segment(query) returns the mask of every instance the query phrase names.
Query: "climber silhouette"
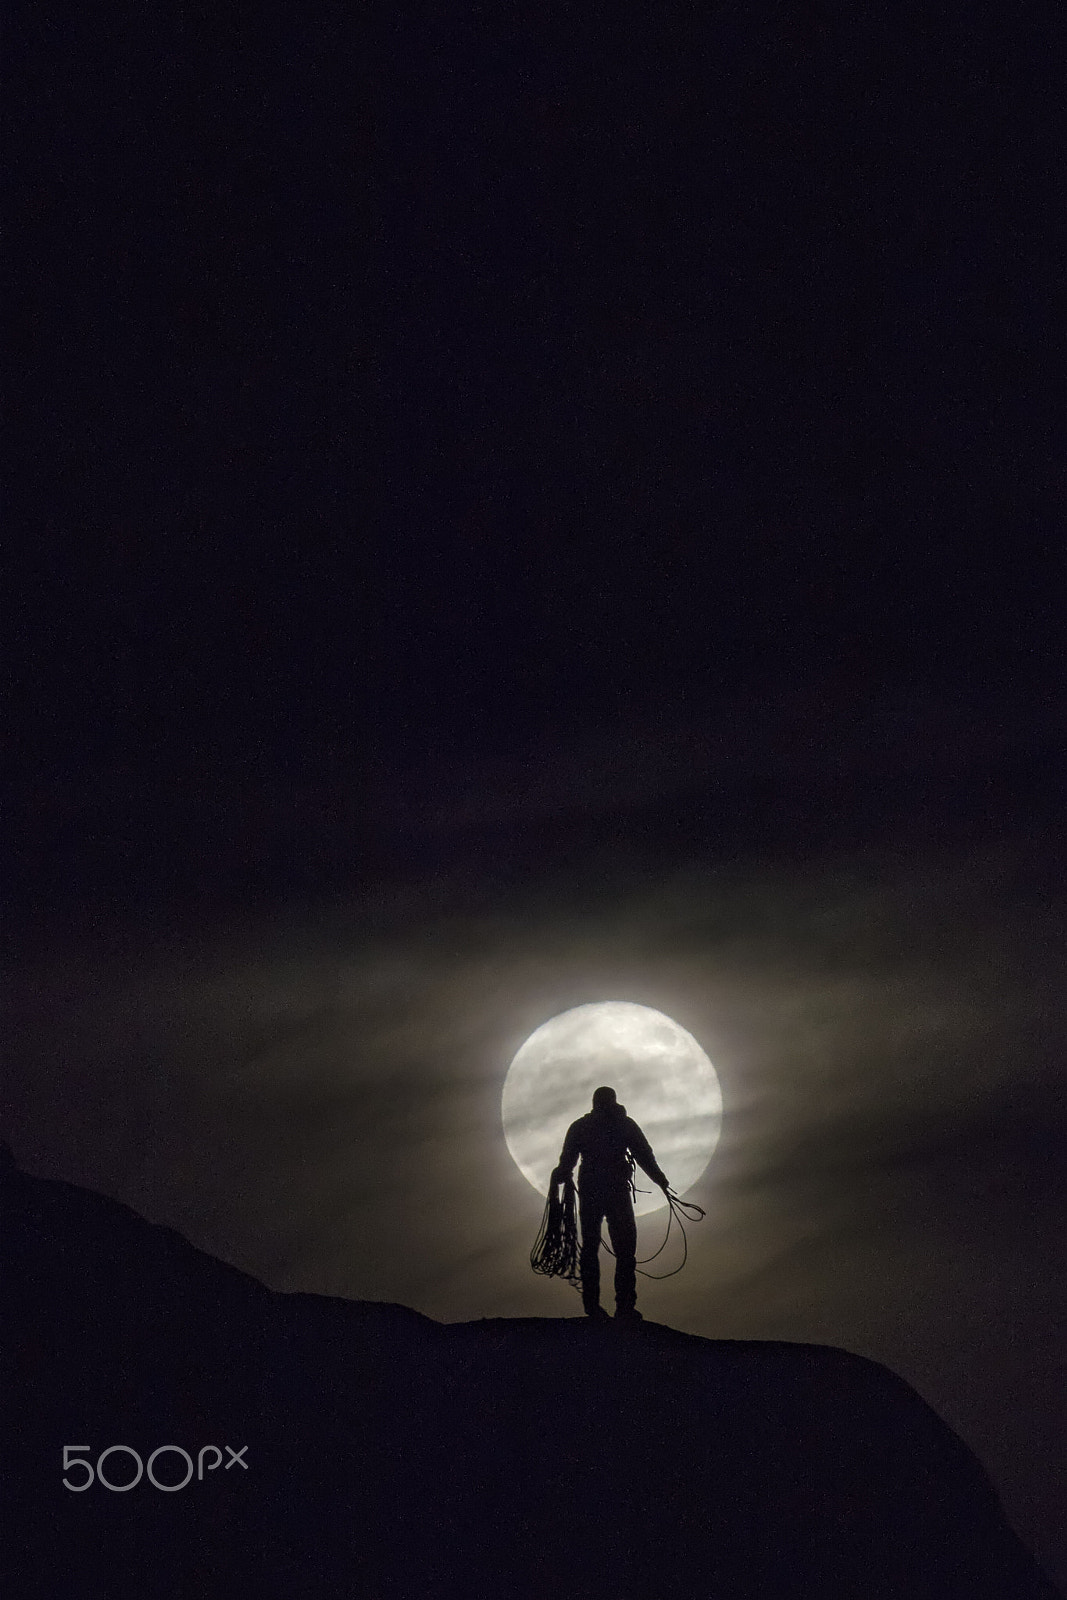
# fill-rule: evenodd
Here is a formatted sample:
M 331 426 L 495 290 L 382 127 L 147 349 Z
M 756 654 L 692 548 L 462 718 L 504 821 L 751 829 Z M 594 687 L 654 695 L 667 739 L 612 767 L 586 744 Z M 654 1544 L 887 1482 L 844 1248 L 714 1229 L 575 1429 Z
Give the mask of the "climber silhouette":
M 669 1185 L 640 1126 L 627 1116 L 612 1087 L 600 1087 L 593 1092 L 592 1111 L 574 1122 L 567 1131 L 560 1159 L 551 1179 L 553 1187 L 570 1179 L 576 1162 L 581 1158 L 578 1180 L 579 1215 L 581 1234 L 580 1265 L 583 1304 L 587 1317 L 605 1319 L 607 1314 L 600 1305 L 600 1274 L 599 1253 L 602 1220 L 606 1217 L 612 1249 L 616 1257 L 615 1278 L 616 1319 L 639 1321 L 642 1315 L 636 1310 L 636 1224 L 630 1186 L 631 1156 L 646 1174 L 666 1192 Z

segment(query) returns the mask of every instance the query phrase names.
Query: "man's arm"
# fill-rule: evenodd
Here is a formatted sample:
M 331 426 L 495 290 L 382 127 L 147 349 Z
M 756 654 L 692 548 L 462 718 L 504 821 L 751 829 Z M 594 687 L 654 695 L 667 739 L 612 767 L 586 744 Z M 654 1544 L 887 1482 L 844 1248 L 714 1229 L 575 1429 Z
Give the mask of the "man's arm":
M 666 1191 L 669 1182 L 656 1160 L 650 1145 L 642 1130 L 633 1120 L 628 1118 L 627 1123 L 628 1146 L 635 1160 L 648 1177 Z
M 580 1153 L 579 1144 L 579 1119 L 568 1128 L 558 1165 L 552 1175 L 551 1182 L 553 1186 L 570 1178 Z

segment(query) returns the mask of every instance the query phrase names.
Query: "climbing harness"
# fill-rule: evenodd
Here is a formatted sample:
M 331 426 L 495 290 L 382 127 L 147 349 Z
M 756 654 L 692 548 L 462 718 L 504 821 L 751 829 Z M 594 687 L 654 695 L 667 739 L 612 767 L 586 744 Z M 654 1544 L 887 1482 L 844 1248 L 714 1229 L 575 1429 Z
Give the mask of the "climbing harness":
M 580 1288 L 580 1278 L 576 1194 L 574 1182 L 569 1178 L 562 1183 L 562 1197 L 557 1192 L 557 1185 L 551 1185 L 540 1227 L 530 1257 L 532 1270 L 539 1275 L 560 1277 L 576 1288 Z M 688 1249 L 683 1217 L 691 1222 L 702 1220 L 706 1214 L 704 1209 L 694 1203 L 682 1200 L 669 1188 L 665 1193 L 669 1209 L 668 1225 L 664 1240 L 656 1251 L 636 1264 L 641 1276 L 658 1280 L 675 1275 L 686 1265 Z M 662 1254 L 666 1247 L 675 1220 L 682 1234 L 683 1254 L 681 1263 L 670 1272 L 657 1274 L 641 1271 L 642 1267 Z M 633 1198 L 650 1191 L 636 1190 L 631 1159 L 629 1182 Z M 602 1238 L 605 1249 L 614 1256 L 609 1244 Z

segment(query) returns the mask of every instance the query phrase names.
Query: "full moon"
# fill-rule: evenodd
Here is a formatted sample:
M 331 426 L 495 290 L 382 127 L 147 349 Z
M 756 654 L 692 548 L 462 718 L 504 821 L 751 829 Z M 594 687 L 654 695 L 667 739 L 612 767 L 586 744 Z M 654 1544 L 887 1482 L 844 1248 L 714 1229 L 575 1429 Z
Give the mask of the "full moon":
M 582 1005 L 555 1016 L 534 1031 L 517 1052 L 509 1068 L 502 1093 L 502 1117 L 507 1148 L 530 1185 L 545 1196 L 569 1123 L 590 1110 L 593 1092 L 600 1084 L 613 1086 L 629 1114 L 644 1131 L 673 1189 L 680 1195 L 693 1185 L 706 1167 L 718 1140 L 722 1107 L 719 1079 L 708 1057 L 692 1035 L 662 1012 L 632 1002 L 610 1001 Z M 664 1194 L 637 1168 L 637 1215 L 665 1207 Z

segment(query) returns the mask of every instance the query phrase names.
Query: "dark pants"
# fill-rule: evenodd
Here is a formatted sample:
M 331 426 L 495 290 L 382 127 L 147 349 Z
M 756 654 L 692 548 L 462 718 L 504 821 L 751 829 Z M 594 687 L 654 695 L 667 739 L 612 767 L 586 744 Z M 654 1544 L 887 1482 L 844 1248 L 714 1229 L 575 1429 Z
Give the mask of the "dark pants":
M 616 1310 L 631 1311 L 636 1303 L 636 1221 L 629 1186 L 608 1189 L 579 1189 L 579 1214 L 581 1233 L 580 1268 L 584 1309 L 588 1311 L 599 1305 L 600 1276 L 599 1253 L 602 1220 L 606 1218 L 611 1246 L 616 1258 L 614 1282 Z

